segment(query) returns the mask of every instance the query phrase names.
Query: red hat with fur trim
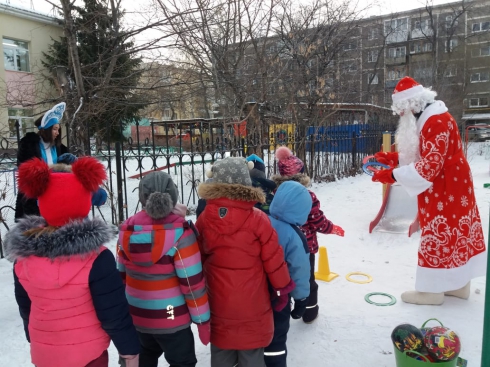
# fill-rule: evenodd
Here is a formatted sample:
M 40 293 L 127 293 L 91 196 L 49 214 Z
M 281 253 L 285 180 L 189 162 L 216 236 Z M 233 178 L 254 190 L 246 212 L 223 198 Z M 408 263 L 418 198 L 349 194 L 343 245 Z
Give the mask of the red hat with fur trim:
M 398 82 L 392 95 L 392 99 L 394 103 L 398 102 L 402 100 L 409 99 L 413 98 L 424 91 L 424 87 L 417 82 L 412 78 L 407 76 L 404 77 Z
M 104 166 L 96 159 L 89 157 L 80 158 L 71 165 L 71 172 L 54 172 L 43 160 L 36 158 L 21 164 L 18 171 L 18 188 L 29 198 L 37 198 L 41 215 L 50 226 L 62 226 L 73 220 L 83 219 L 90 213 L 92 193 L 96 191 L 106 178 L 106 172 Z

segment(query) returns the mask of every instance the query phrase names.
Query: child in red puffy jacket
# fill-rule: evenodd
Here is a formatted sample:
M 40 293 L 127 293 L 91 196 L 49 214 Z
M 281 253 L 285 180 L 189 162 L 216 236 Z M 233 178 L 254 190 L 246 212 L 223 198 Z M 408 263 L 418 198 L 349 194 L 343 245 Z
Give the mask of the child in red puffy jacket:
M 280 297 L 287 303 L 288 291 L 292 286 L 282 248 L 278 243 L 278 238 L 266 214 L 253 206 L 258 202 L 266 202 L 262 189 L 253 187 L 249 173 L 249 168 L 244 158 L 227 158 L 214 164 L 211 173 L 213 182 L 201 184 L 198 189 L 199 196 L 207 201 L 207 205 L 197 221 L 196 226 L 200 234 L 198 240 L 202 256 L 203 267 L 206 280 L 211 314 L 211 367 L 228 367 L 238 365 L 242 367 L 264 367 L 264 349 L 271 342 L 274 329 L 271 301 L 268 286 L 268 281 Z
M 301 228 L 306 237 L 310 253 L 310 295 L 308 300 L 307 309 L 302 318 L 305 323 L 312 323 L 318 316 L 319 309 L 318 302 L 318 285 L 315 280 L 315 255 L 318 251 L 318 246 L 317 233 L 328 234 L 333 234 L 344 237 L 344 231 L 341 227 L 334 224 L 328 220 L 320 208 L 320 202 L 314 193 L 309 190 L 312 200 L 312 207 L 306 223 Z M 307 188 L 310 183 L 310 178 L 304 174 L 304 163 L 297 157 L 292 154 L 291 150 L 284 146 L 277 148 L 275 155 L 278 165 L 279 175 L 271 177 L 276 183 L 278 187 L 281 183 L 292 180 L 300 183 Z

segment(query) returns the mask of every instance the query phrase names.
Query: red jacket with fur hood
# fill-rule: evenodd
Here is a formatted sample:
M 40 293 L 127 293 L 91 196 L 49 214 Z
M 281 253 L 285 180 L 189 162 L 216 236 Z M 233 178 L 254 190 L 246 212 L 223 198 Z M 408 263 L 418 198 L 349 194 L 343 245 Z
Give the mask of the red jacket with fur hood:
M 276 289 L 285 287 L 290 281 L 287 265 L 284 260 L 284 255 L 276 234 L 266 214 L 254 207 L 255 203 L 266 201 L 262 189 L 235 184 L 206 183 L 200 185 L 198 190 L 199 196 L 208 201 L 206 207 L 195 223 L 200 235 L 198 240 L 202 255 L 203 266 L 207 287 L 211 313 L 211 343 L 222 349 L 245 350 L 267 347 L 272 340 L 274 328 L 268 281 Z

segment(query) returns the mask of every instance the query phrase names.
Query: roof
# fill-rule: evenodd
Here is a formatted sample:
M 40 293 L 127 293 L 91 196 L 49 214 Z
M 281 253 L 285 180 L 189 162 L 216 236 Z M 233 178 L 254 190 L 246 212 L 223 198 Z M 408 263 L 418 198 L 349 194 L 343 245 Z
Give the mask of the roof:
M 58 25 L 58 26 L 62 24 L 62 19 L 58 18 L 45 14 L 31 10 L 16 6 L 13 6 L 9 4 L 0 3 L 0 14 L 4 14 L 13 16 L 34 21 L 41 23 L 53 25 Z

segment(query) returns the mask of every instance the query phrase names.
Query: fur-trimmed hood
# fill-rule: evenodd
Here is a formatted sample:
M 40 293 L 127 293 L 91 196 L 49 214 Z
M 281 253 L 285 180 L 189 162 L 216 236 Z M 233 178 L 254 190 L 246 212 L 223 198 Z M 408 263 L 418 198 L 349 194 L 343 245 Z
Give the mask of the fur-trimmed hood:
M 296 174 L 288 176 L 275 175 L 270 178 L 276 183 L 277 187 L 278 187 L 283 183 L 289 181 L 293 181 L 298 182 L 304 186 L 305 187 L 309 187 L 310 185 L 310 179 L 307 175 L 299 173 L 300 174 Z
M 206 200 L 225 198 L 232 200 L 265 203 L 265 195 L 261 189 L 257 187 L 253 187 L 237 184 L 227 184 L 210 182 L 212 183 L 203 183 L 198 186 L 198 195 L 202 198 Z
M 11 261 L 32 256 L 48 258 L 52 260 L 61 257 L 66 257 L 89 254 L 100 249 L 101 246 L 112 239 L 117 235 L 117 229 L 115 226 L 106 224 L 101 220 L 96 218 L 91 220 L 75 221 L 69 223 L 50 234 L 35 235 L 27 237 L 23 234 L 27 231 L 36 228 L 47 226 L 46 222 L 42 217 L 36 216 L 28 216 L 23 218 L 7 233 L 5 241 L 5 251 L 7 259 Z

